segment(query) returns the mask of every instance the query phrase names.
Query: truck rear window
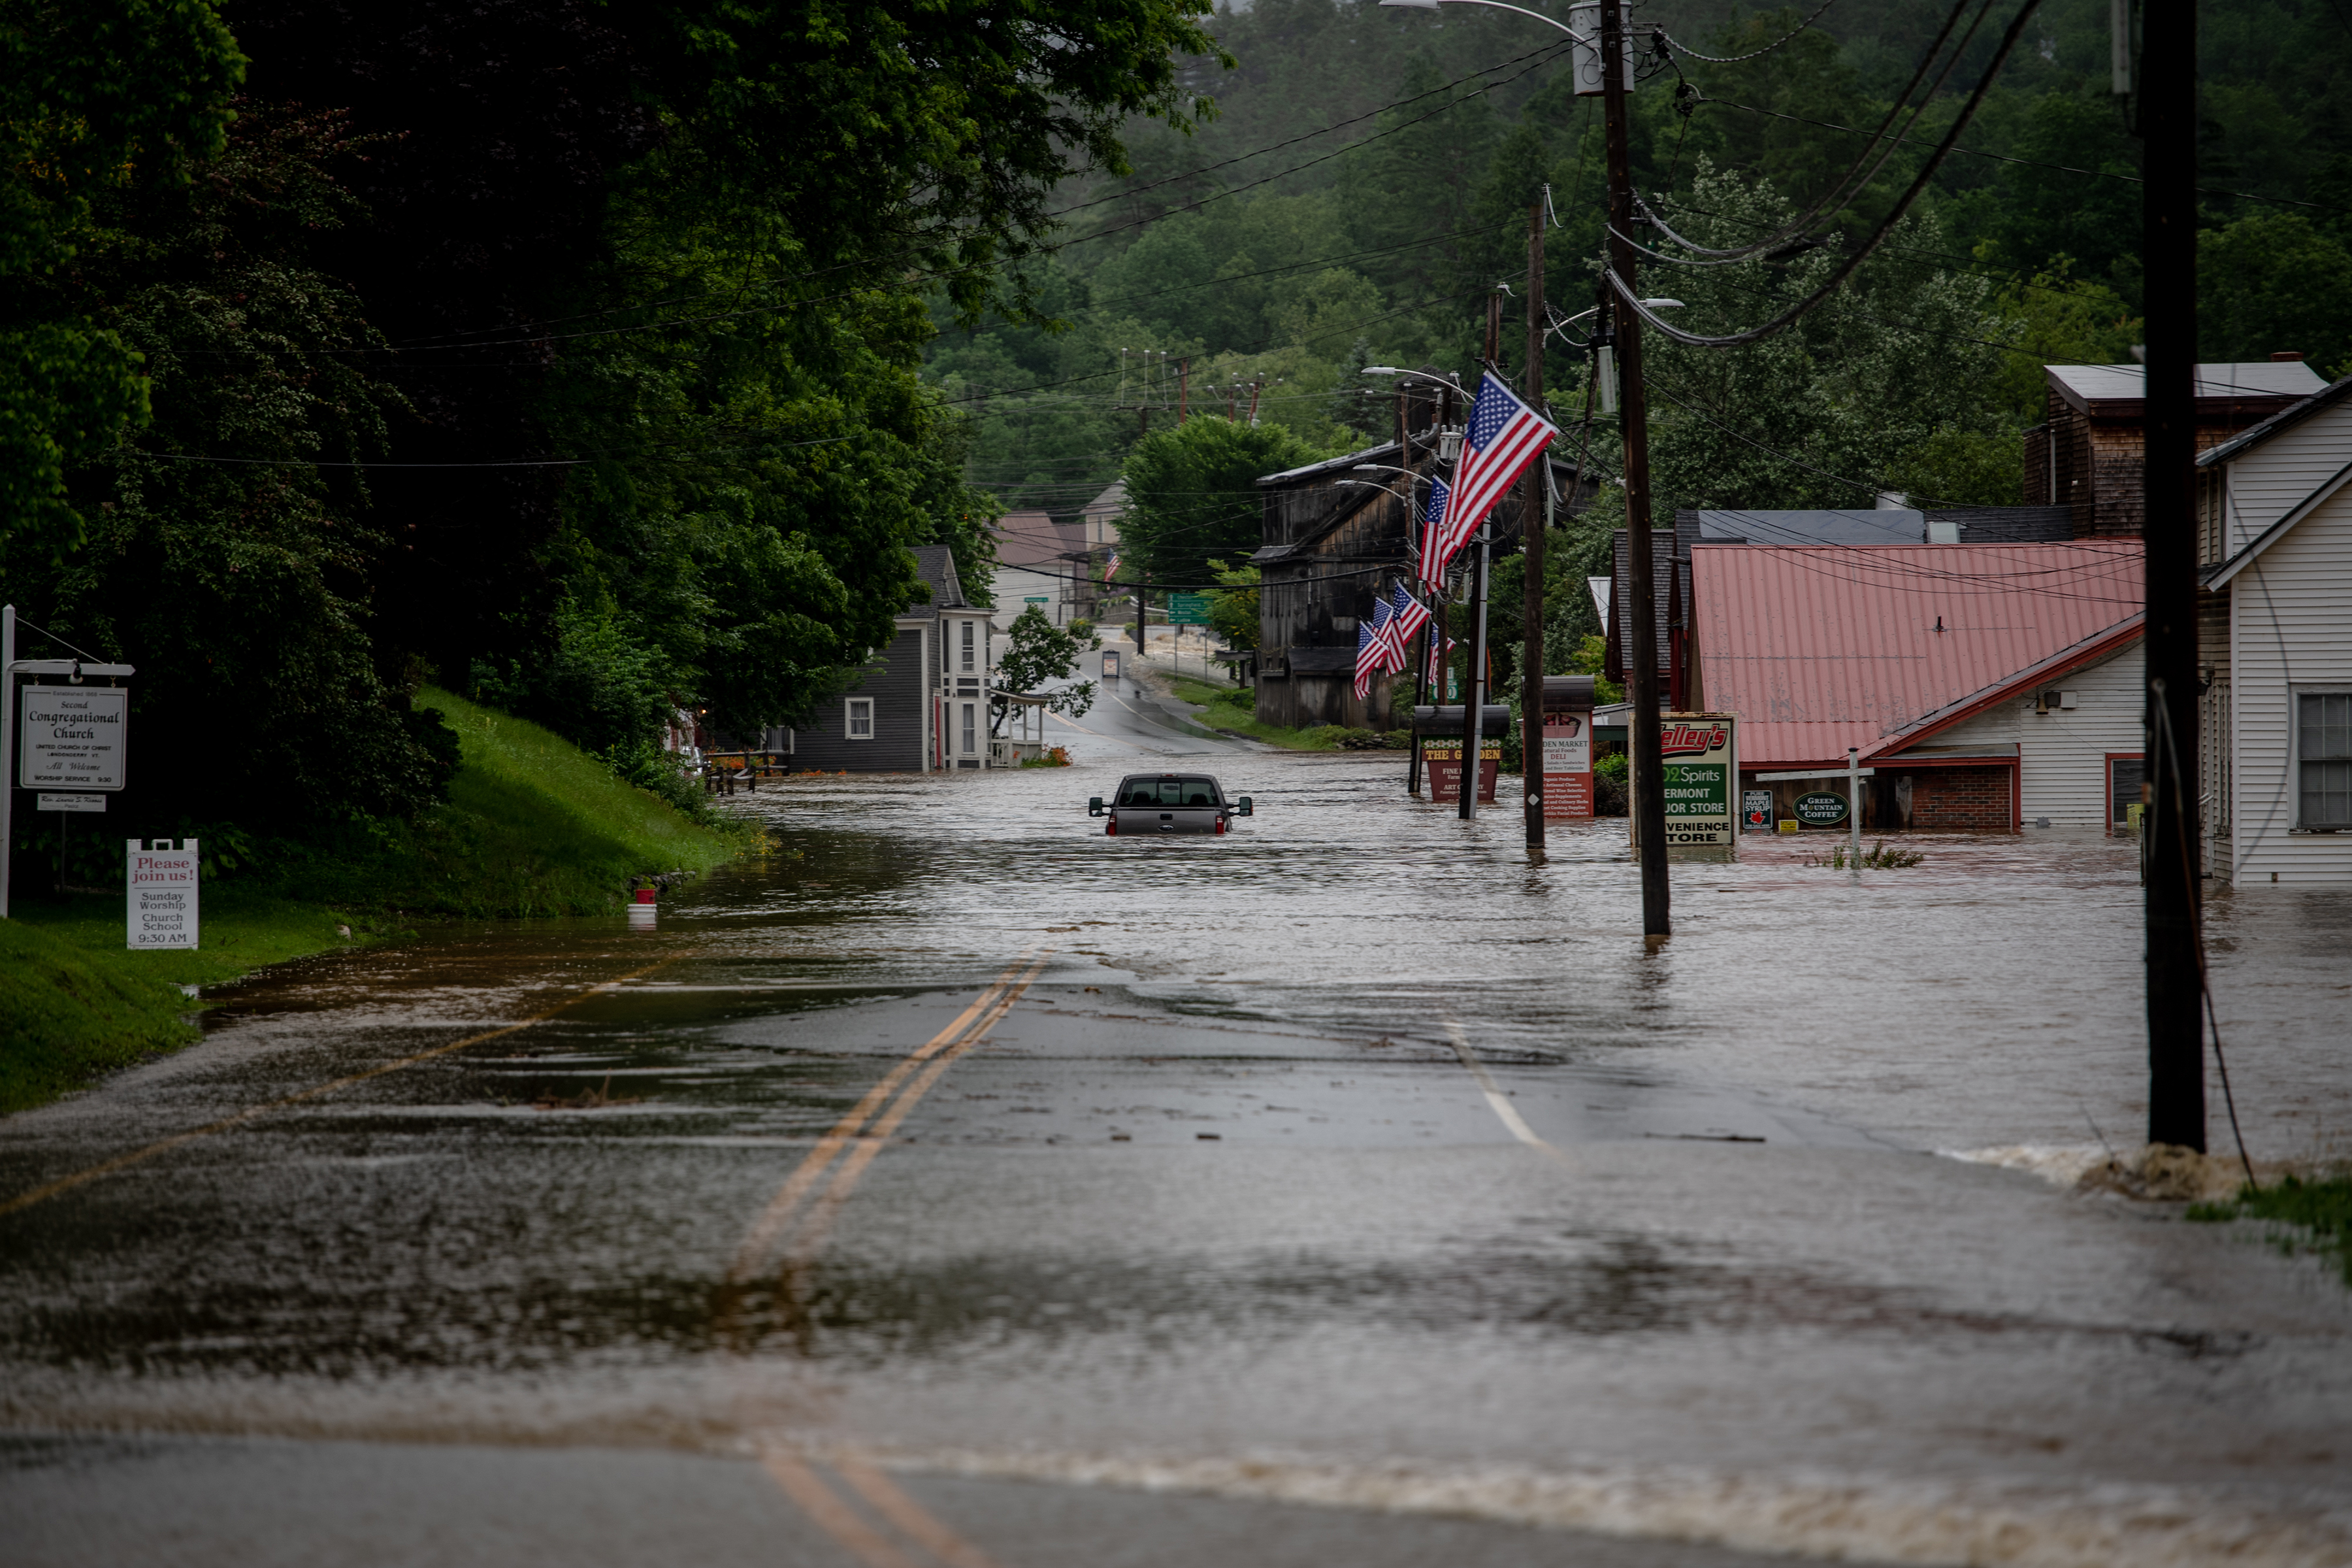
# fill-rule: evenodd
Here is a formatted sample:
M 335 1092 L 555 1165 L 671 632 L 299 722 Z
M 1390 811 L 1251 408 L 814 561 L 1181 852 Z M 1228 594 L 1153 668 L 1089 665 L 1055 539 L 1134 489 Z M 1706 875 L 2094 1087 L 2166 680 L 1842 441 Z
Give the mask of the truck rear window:
M 1165 808 L 1174 806 L 1215 807 L 1221 805 L 1216 782 L 1206 777 L 1129 779 L 1122 784 L 1118 802 L 1120 806 Z

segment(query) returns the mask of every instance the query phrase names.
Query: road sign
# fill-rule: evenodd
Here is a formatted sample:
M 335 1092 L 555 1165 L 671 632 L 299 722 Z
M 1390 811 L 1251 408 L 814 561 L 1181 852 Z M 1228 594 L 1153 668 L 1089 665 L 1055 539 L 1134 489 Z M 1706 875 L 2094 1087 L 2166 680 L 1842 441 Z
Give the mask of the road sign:
M 1209 624 L 1209 595 L 1198 593 L 1171 593 L 1168 601 L 1168 621 L 1172 626 L 1205 626 Z
M 104 813 L 106 796 L 99 794 L 64 794 L 42 793 L 37 795 L 37 809 L 43 811 L 89 813 Z
M 135 838 L 127 841 L 127 946 L 131 949 L 195 949 L 199 944 L 198 840 L 183 838 L 174 850 L 169 839 L 154 839 L 154 849 Z
M 1848 801 L 1842 795 L 1825 791 L 1816 791 L 1799 795 L 1793 805 L 1794 817 L 1806 826 L 1835 826 L 1845 822 L 1849 810 Z
M 119 791 L 124 787 L 124 734 L 129 693 L 126 689 L 32 684 L 20 689 L 22 754 L 18 784 L 30 790 Z

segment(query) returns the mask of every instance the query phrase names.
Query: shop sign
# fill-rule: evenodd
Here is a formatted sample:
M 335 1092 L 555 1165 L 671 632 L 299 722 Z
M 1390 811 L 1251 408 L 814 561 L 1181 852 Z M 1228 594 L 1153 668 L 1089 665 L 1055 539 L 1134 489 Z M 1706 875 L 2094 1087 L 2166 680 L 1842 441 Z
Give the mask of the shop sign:
M 1458 802 L 1462 763 L 1462 741 L 1458 738 L 1424 740 L 1423 759 L 1429 773 L 1432 800 L 1435 803 Z M 1500 742 L 1485 742 L 1480 748 L 1478 801 L 1490 805 L 1496 801 L 1501 754 Z
M 131 949 L 195 949 L 199 944 L 198 840 L 182 838 L 176 850 L 170 847 L 172 840 L 157 839 L 153 849 L 136 838 L 127 840 L 127 946 Z
M 58 791 L 119 791 L 124 788 L 124 742 L 129 691 L 125 689 L 34 684 L 20 688 L 22 754 L 18 784 L 26 789 Z
M 1570 710 L 1544 712 L 1541 731 L 1543 815 L 1547 820 L 1589 818 L 1593 816 L 1594 787 L 1591 750 L 1591 717 L 1589 712 Z
M 1668 847 L 1729 846 L 1735 843 L 1738 820 L 1735 805 L 1737 766 L 1735 742 L 1736 719 L 1728 714 L 1669 714 L 1662 715 L 1660 736 L 1664 760 L 1664 842 Z
M 1794 803 L 1793 810 L 1796 820 L 1807 826 L 1834 826 L 1845 823 L 1849 811 L 1849 802 L 1843 795 L 1825 791 L 1817 791 L 1800 795 Z
M 1773 827 L 1773 793 L 1769 790 L 1748 790 L 1744 792 L 1743 831 L 1770 831 Z

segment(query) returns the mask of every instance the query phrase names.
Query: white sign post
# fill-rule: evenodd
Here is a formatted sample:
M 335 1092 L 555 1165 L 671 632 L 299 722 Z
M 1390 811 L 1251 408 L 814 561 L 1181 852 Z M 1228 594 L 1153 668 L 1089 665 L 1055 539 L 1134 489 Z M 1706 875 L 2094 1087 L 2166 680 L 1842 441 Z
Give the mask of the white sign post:
M 131 949 L 194 949 L 199 945 L 198 839 L 183 838 L 174 851 L 169 839 L 156 839 L 152 849 L 136 838 L 127 840 L 127 946 Z
M 29 735 L 24 778 L 16 768 L 17 704 L 10 696 L 18 675 L 63 675 L 75 684 L 89 677 L 127 678 L 135 674 L 133 666 L 89 662 L 81 659 L 19 659 L 16 656 L 17 616 L 13 605 L 0 605 L 0 919 L 9 914 L 9 878 L 16 788 L 39 786 L 32 773 Z M 45 765 L 64 774 L 56 781 L 68 788 L 118 790 L 122 787 L 122 709 L 116 708 L 110 722 L 92 721 L 66 727 L 91 730 L 92 734 L 75 743 L 96 748 L 82 753 L 87 769 L 68 764 L 58 751 Z M 110 783 L 98 782 L 110 771 L 101 764 L 108 750 L 111 750 Z M 115 689 L 87 689 L 97 692 L 125 696 Z M 53 752 L 61 737 L 48 736 Z M 79 692 L 86 689 L 77 684 L 64 689 Z M 34 707 L 27 691 L 26 710 Z

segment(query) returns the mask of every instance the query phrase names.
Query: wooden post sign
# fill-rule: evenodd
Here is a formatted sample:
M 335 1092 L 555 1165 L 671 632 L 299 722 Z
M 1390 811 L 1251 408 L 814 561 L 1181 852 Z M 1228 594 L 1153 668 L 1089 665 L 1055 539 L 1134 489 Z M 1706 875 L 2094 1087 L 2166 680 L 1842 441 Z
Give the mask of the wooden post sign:
M 1427 767 L 1433 803 L 1459 803 L 1460 782 L 1463 770 L 1463 709 L 1459 704 L 1452 708 L 1422 705 L 1414 710 L 1414 729 L 1423 739 L 1423 755 Z M 1495 803 L 1501 762 L 1501 740 L 1510 720 L 1507 706 L 1486 705 L 1482 711 L 1477 780 L 1478 802 Z
M 199 945 L 198 839 L 182 838 L 175 851 L 170 839 L 156 839 L 152 849 L 137 838 L 127 840 L 127 946 L 131 949 L 194 949 Z
M 1545 820 L 1582 820 L 1594 816 L 1594 786 L 1591 735 L 1595 685 L 1591 676 L 1549 676 L 1544 679 L 1542 695 L 1542 810 Z

